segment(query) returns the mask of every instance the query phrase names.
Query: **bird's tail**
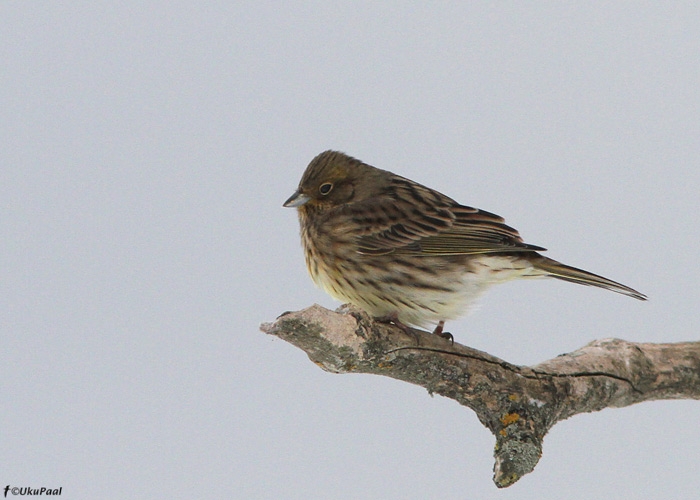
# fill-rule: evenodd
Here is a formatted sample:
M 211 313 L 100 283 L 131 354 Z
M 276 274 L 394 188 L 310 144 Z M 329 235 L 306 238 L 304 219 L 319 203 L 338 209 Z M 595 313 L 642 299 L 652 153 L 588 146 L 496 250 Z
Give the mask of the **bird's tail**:
M 537 258 L 529 259 L 535 268 L 546 273 L 546 275 L 559 279 L 579 284 L 599 287 L 619 293 L 641 300 L 648 299 L 645 295 L 629 287 L 606 278 L 580 269 L 565 265 L 552 259 L 539 255 L 538 254 Z

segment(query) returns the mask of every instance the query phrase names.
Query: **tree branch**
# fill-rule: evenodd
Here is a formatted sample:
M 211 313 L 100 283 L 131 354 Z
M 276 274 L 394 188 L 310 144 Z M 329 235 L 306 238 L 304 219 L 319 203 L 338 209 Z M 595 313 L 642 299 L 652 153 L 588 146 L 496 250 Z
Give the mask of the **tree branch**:
M 669 344 L 639 344 L 617 339 L 597 340 L 572 353 L 565 354 L 531 367 L 517 366 L 485 353 L 419 330 L 406 331 L 394 325 L 375 321 L 361 310 L 347 304 L 334 312 L 316 305 L 301 311 L 285 313 L 274 322 L 261 324 L 261 330 L 287 341 L 305 351 L 311 360 L 325 370 L 335 373 L 369 373 L 387 376 L 424 387 L 429 391 L 453 399 L 476 412 L 479 420 L 496 436 L 494 481 L 498 487 L 507 487 L 534 469 L 541 455 L 543 437 L 557 422 L 579 413 L 597 411 L 607 407 L 622 407 L 645 401 L 664 399 L 700 399 L 700 341 Z

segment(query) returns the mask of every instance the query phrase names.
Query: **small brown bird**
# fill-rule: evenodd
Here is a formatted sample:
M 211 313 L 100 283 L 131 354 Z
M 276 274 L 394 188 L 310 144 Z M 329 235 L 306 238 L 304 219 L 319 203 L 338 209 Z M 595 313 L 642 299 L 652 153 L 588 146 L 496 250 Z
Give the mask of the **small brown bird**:
M 491 285 L 517 278 L 552 277 L 580 284 L 596 286 L 643 300 L 646 296 L 629 287 L 586 271 L 565 265 L 539 254 L 544 248 L 524 243 L 517 231 L 504 223 L 504 219 L 492 213 L 462 205 L 439 192 L 387 171 L 378 169 L 340 152 L 325 151 L 313 159 L 302 176 L 298 189 L 283 205 L 298 209 L 307 267 L 314 282 L 336 299 L 356 305 L 373 315 L 403 325 L 423 326 L 438 323 L 434 333 L 441 334 L 444 321 L 454 319 L 467 312 L 469 305 Z

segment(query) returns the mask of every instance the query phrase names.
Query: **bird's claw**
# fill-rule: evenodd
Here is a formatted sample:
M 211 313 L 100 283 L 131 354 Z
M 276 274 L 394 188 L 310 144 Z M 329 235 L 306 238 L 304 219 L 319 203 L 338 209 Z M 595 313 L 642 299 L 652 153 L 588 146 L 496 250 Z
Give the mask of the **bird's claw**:
M 439 321 L 437 326 L 436 327 L 433 332 L 433 334 L 450 341 L 454 346 L 454 338 L 452 334 L 448 332 L 443 331 L 445 322 L 443 321 Z

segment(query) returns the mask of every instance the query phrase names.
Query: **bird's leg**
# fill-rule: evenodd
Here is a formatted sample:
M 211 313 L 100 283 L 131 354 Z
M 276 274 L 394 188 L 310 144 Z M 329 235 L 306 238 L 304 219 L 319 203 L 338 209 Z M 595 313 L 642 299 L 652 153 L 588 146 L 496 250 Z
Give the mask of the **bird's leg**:
M 386 323 L 390 323 L 394 325 L 400 329 L 405 333 L 415 339 L 416 345 L 420 345 L 419 337 L 417 333 L 414 329 L 403 323 L 398 319 L 398 313 L 395 312 L 393 313 L 378 317 L 374 317 L 376 321 Z
M 433 334 L 443 338 L 449 340 L 454 344 L 454 338 L 452 334 L 448 332 L 444 332 L 443 330 L 445 322 L 442 320 L 440 320 L 437 325 L 433 332 Z

